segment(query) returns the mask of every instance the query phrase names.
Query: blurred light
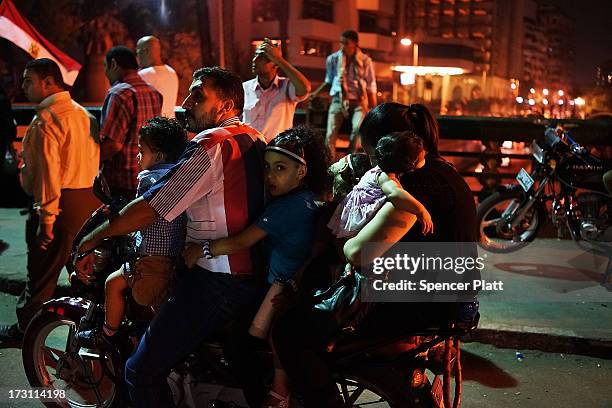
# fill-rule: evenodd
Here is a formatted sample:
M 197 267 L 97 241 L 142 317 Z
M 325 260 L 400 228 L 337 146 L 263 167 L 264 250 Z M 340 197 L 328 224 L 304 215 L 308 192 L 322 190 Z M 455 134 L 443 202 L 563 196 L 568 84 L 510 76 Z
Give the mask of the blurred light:
M 548 105 L 549 102 L 548 99 L 544 98 L 542 101 L 542 102 L 544 105 Z
M 563 90 L 559 90 L 558 93 L 558 95 L 562 97 L 563 95 L 564 97 L 564 92 Z
M 515 90 L 517 87 L 515 83 L 511 83 L 510 85 L 511 89 Z
M 405 47 L 412 45 L 412 40 L 409 38 L 403 38 L 400 40 L 400 44 L 403 46 L 407 46 Z
M 545 94 L 545 96 L 549 95 L 549 90 L 545 88 L 544 88 L 542 92 L 544 96 Z
M 474 171 L 477 173 L 482 173 L 484 168 L 485 167 L 481 164 L 477 164 L 479 165 L 476 167 Z
M 536 90 L 533 88 L 531 88 L 530 91 L 530 93 L 535 94 Z
M 510 164 L 510 158 L 508 157 L 502 157 L 501 162 L 501 167 L 508 167 Z
M 573 106 L 574 104 L 575 106 L 575 104 L 574 100 L 570 100 L 569 103 L 569 104 Z
M 399 65 L 397 66 L 393 66 L 392 70 L 400 72 L 413 73 L 420 76 L 427 75 L 439 75 L 443 76 L 448 75 L 461 75 L 466 71 L 462 68 L 456 67 L 447 67 L 425 66 L 403 66 Z
M 559 99 L 558 102 L 559 105 L 563 105 L 564 103 L 565 102 L 561 99 Z
M 534 106 L 535 104 L 535 99 L 531 98 L 528 101 L 529 105 Z
M 583 98 L 579 97 L 575 99 L 574 100 L 574 101 L 577 106 L 581 106 L 585 105 L 586 102 Z
M 400 75 L 400 84 L 403 85 L 411 85 L 415 84 L 415 77 L 416 77 L 414 72 L 402 72 Z
M 502 143 L 502 147 L 506 149 L 512 149 L 513 145 L 513 142 L 511 141 L 505 141 Z
M 516 98 L 516 102 L 520 104 L 524 102 L 524 98 L 520 96 L 519 96 L 517 97 Z

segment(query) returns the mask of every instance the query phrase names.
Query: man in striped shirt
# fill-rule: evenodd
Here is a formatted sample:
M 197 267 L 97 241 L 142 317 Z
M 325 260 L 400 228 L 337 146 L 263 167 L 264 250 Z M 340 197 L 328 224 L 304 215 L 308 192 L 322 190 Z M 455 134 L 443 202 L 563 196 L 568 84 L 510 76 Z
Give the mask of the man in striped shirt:
M 187 241 L 200 244 L 207 239 L 215 239 L 235 234 L 243 230 L 261 214 L 264 208 L 263 157 L 265 142 L 262 134 L 238 120 L 243 108 L 244 95 L 240 78 L 226 70 L 216 67 L 206 67 L 195 71 L 188 96 L 184 103 L 189 131 L 200 132 L 190 143 L 177 164 L 145 194 L 129 204 L 118 218 L 83 239 L 79 251 L 83 252 L 98 245 L 105 237 L 120 235 L 141 229 L 152 222 L 156 214 L 169 221 L 186 211 L 187 217 Z M 232 255 L 208 259 L 201 257 L 194 268 L 180 281 L 171 298 L 161 309 L 142 339 L 137 351 L 126 363 L 126 377 L 131 397 L 136 407 L 171 407 L 166 380 L 169 370 L 205 339 L 225 324 L 256 308 L 264 290 L 264 267 L 259 248 L 252 248 Z M 201 251 L 201 246 L 191 245 L 194 249 Z

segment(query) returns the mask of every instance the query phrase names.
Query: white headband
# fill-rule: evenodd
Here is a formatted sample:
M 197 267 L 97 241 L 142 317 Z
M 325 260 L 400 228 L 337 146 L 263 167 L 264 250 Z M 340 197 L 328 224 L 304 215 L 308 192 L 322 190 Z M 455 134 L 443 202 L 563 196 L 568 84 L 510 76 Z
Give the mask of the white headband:
M 303 164 L 303 165 L 307 165 L 307 163 L 305 159 L 298 155 L 288 150 L 281 147 L 275 146 L 267 146 L 265 151 L 273 151 L 286 155 L 295 160 Z

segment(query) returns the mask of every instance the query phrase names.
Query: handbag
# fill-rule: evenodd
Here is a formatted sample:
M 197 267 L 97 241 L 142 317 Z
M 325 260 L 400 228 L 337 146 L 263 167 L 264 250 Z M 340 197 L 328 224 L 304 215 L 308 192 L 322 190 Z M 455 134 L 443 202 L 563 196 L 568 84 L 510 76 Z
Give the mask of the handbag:
M 375 304 L 371 302 L 362 302 L 360 293 L 366 282 L 366 277 L 361 274 L 356 268 L 351 267 L 333 284 L 328 288 L 324 290 L 317 290 L 314 295 L 313 300 L 315 309 L 331 313 L 342 331 L 346 331 L 353 332 L 366 317 Z

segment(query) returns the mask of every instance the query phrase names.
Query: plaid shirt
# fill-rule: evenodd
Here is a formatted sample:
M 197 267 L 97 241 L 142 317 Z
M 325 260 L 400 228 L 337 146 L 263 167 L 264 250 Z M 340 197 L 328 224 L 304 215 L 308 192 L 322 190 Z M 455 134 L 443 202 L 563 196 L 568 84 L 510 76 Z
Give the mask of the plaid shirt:
M 139 167 L 137 160 L 138 148 L 138 137 L 139 131 L 145 121 L 161 114 L 162 98 L 160 93 L 141 79 L 136 72 L 127 75 L 120 81 L 115 83 L 109 90 L 104 102 L 101 119 L 102 127 L 99 139 L 103 142 L 108 139 L 123 145 L 122 149 L 109 160 L 105 161 L 103 173 L 111 189 L 118 188 L 129 190 L 136 190 Z
M 144 255 L 175 257 L 180 255 L 184 246 L 185 234 L 186 218 L 185 214 L 182 214 L 170 222 L 158 216 L 151 225 L 136 233 L 136 243 L 139 254 Z M 137 196 L 143 195 L 151 186 L 165 175 L 175 164 L 164 164 L 153 165 L 150 169 L 142 171 L 138 176 L 139 182 L 137 192 Z

